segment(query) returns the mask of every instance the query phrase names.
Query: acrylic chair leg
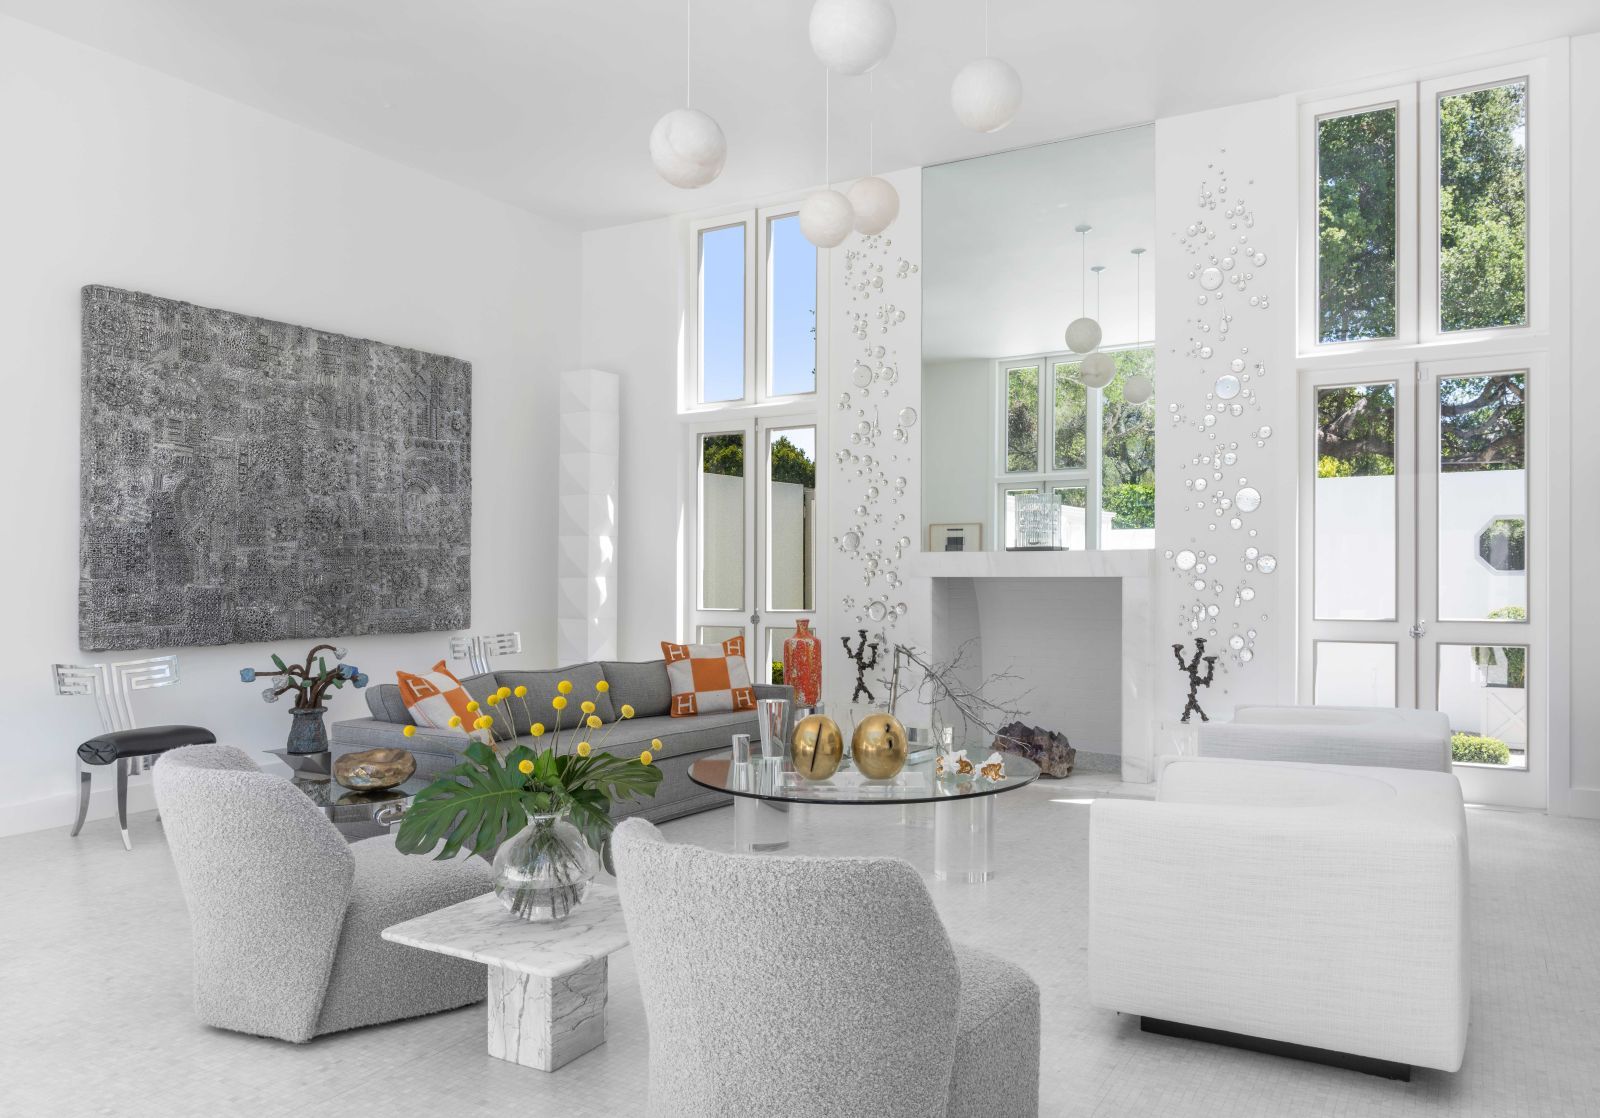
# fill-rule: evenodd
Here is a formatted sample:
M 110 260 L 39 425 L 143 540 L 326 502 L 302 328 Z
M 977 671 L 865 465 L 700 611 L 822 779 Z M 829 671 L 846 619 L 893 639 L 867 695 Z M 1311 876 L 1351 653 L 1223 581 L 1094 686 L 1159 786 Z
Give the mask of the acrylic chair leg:
M 72 836 L 77 836 L 85 822 L 90 802 L 91 788 L 91 772 L 80 763 L 78 764 L 79 794 L 76 819 L 71 831 Z
M 127 798 L 129 770 L 129 763 L 127 759 L 119 759 L 117 763 L 117 798 L 118 818 L 121 831 L 122 840 L 126 849 L 131 851 L 131 840 L 128 829 L 127 806 Z

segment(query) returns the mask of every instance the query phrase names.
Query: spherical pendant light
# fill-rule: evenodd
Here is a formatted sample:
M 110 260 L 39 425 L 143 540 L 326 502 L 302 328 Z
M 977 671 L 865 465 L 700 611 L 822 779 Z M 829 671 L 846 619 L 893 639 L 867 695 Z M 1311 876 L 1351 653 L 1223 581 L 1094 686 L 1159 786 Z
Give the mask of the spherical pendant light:
M 1093 352 L 1084 357 L 1079 367 L 1079 379 L 1086 386 L 1092 388 L 1103 388 L 1110 383 L 1116 373 L 1115 362 L 1111 356 L 1102 352 Z
M 1102 329 L 1096 320 L 1088 317 L 1080 317 L 1071 322 L 1065 332 L 1065 340 L 1070 350 L 1081 354 L 1090 353 L 1098 347 L 1102 339 Z
M 1153 382 L 1148 377 L 1141 375 L 1134 375 L 1125 380 L 1123 386 L 1123 397 L 1126 402 L 1135 405 L 1140 405 L 1150 400 L 1154 392 Z
M 809 242 L 820 248 L 832 248 L 843 242 L 854 226 L 855 214 L 849 199 L 838 191 L 827 189 L 813 192 L 803 202 L 799 212 L 801 232 Z
M 721 173 L 726 156 L 726 141 L 720 126 L 704 112 L 682 107 L 667 113 L 656 122 L 650 137 L 651 160 L 660 176 L 672 185 L 684 188 L 696 188 L 710 183 Z
M 882 178 L 866 177 L 856 181 L 846 192 L 848 200 L 854 212 L 854 227 L 856 231 L 868 235 L 880 233 L 893 222 L 899 211 L 899 201 L 898 194 L 894 187 Z
M 991 133 L 1004 128 L 1013 120 L 1021 105 L 1023 90 L 1021 79 L 1015 69 L 1001 59 L 986 56 L 967 64 L 957 75 L 951 87 L 951 102 L 956 115 L 963 125 L 978 132 Z
M 886 57 L 892 47 L 896 31 L 896 17 L 888 0 L 816 0 L 810 13 L 809 36 L 813 50 L 818 59 L 833 72 L 848 75 L 859 75 L 868 72 Z

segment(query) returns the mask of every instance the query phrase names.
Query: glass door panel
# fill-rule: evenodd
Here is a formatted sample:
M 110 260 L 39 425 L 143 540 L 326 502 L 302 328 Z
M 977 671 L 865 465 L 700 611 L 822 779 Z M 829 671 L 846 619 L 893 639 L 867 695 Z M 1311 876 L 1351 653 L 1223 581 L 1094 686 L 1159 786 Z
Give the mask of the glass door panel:
M 1314 562 L 1313 606 L 1315 618 L 1331 620 L 1396 620 L 1399 573 L 1395 428 L 1397 386 L 1396 382 L 1316 387 L 1316 475 L 1313 506 Z
M 1438 644 L 1437 707 L 1449 716 L 1455 763 L 1494 768 L 1526 770 L 1528 766 L 1529 726 L 1528 690 L 1529 670 L 1528 646 L 1519 645 Z
M 1441 620 L 1526 621 L 1528 598 L 1526 548 L 1528 521 L 1528 477 L 1526 467 L 1526 374 L 1519 371 L 1488 376 L 1440 377 L 1437 383 L 1438 431 L 1437 484 L 1438 488 L 1437 615 Z
M 1397 688 L 1399 655 L 1398 646 L 1392 643 L 1340 641 L 1317 641 L 1314 645 L 1314 704 L 1319 705 L 1344 706 L 1389 707 L 1399 705 Z
M 699 544 L 699 605 L 702 610 L 743 610 L 745 605 L 745 520 L 747 497 L 745 470 L 746 435 L 740 431 L 700 435 L 698 491 L 700 539 Z
M 1303 374 L 1301 496 L 1301 554 L 1311 557 L 1308 577 L 1301 582 L 1301 614 L 1304 618 L 1299 693 L 1315 705 L 1417 706 L 1415 641 L 1410 632 L 1416 608 L 1415 366 L 1397 365 Z

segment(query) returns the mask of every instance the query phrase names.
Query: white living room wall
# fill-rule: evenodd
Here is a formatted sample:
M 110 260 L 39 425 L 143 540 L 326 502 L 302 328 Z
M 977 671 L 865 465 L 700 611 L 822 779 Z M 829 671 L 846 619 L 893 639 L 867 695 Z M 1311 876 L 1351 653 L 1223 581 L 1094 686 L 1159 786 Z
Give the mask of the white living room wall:
M 1290 100 L 1269 100 L 1156 121 L 1157 550 L 1164 577 L 1157 607 L 1158 661 L 1163 664 L 1160 717 L 1173 724 L 1183 708 L 1188 685 L 1167 645 L 1183 642 L 1188 657 L 1198 636 L 1218 658 L 1216 680 L 1198 699 L 1210 718 L 1227 718 L 1239 703 L 1294 701 L 1296 448 L 1294 339 L 1296 122 Z M 1236 385 L 1218 391 L 1222 377 L 1236 378 Z M 1255 508 L 1247 491 L 1260 495 Z
M 74 790 L 73 747 L 98 729 L 92 704 L 53 695 L 49 663 L 89 660 L 77 643 L 79 290 L 86 283 L 108 284 L 455 356 L 474 364 L 474 477 L 473 556 L 473 625 L 481 631 L 521 630 L 528 667 L 553 655 L 556 372 L 579 364 L 579 236 L 544 220 L 117 58 L 9 19 L 0 19 L 0 102 L 19 110 L 0 114 L 0 142 L 9 170 L 0 180 L 0 210 L 8 227 L 0 283 L 7 324 L 0 346 L 14 421 L 2 453 L 12 542 L 3 552 L 10 624 L 0 651 L 0 699 L 6 712 L 0 834 L 71 822 Z M 289 717 L 238 680 L 237 669 L 266 661 L 266 646 L 180 649 L 181 684 L 137 697 L 142 722 L 197 722 L 253 754 L 283 745 Z M 448 634 L 348 637 L 351 659 L 379 681 L 447 656 Z M 365 715 L 361 696 L 348 690 L 332 700 L 329 721 Z M 111 811 L 109 769 L 98 778 L 97 817 Z M 149 807 L 147 778 L 137 779 L 132 806 Z
M 1556 651 L 1567 658 L 1571 701 L 1569 772 L 1556 774 L 1551 791 L 1552 811 L 1600 817 L 1600 689 L 1592 685 L 1595 639 L 1600 630 L 1600 580 L 1594 577 L 1594 557 L 1600 553 L 1600 440 L 1586 436 L 1586 423 L 1600 412 L 1600 323 L 1591 309 L 1600 303 L 1600 212 L 1591 200 L 1600 194 L 1600 33 L 1572 39 L 1570 56 L 1572 156 L 1571 163 L 1571 406 L 1559 420 L 1570 425 L 1571 469 L 1570 506 L 1566 511 L 1570 528 L 1570 623 L 1568 643 Z M 1555 587 L 1558 606 L 1562 587 Z

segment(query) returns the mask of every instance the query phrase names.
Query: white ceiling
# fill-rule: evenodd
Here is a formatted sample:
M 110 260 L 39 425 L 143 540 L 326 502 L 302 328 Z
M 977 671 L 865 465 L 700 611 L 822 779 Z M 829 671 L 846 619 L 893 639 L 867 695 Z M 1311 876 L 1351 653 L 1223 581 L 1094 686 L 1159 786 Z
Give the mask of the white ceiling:
M 1142 279 L 1143 337 L 1153 331 L 1153 256 L 1137 267 L 1131 248 L 1154 248 L 1154 128 L 1143 126 L 928 168 L 923 174 L 923 360 L 934 361 L 1019 356 L 1064 348 L 1064 328 L 1084 310 L 1102 324 L 1104 345 L 1117 346 L 1139 341 L 1135 280 Z M 1095 275 L 1083 269 L 1102 264 L 1098 296 Z M 1082 238 L 1074 229 L 1081 223 L 1093 226 Z
M 696 192 L 678 191 L 655 178 L 646 152 L 653 120 L 684 100 L 683 3 L 670 0 L 0 0 L 0 10 L 528 209 L 586 228 L 799 191 L 823 176 L 823 74 L 806 41 L 808 0 L 695 0 L 695 105 L 719 119 L 730 144 L 721 180 Z M 991 50 L 1017 67 L 1026 83 L 1025 107 L 1011 128 L 987 137 L 964 131 L 948 109 L 948 84 L 959 66 L 983 52 L 980 0 L 894 0 L 901 28 L 894 52 L 877 71 L 878 169 L 925 165 L 1277 94 L 1319 87 L 1600 27 L 1596 0 L 1539 0 L 1509 7 L 1501 0 L 1346 0 L 1335 6 L 1301 0 L 1090 2 L 993 0 Z M 866 172 L 868 78 L 834 78 L 834 178 Z

